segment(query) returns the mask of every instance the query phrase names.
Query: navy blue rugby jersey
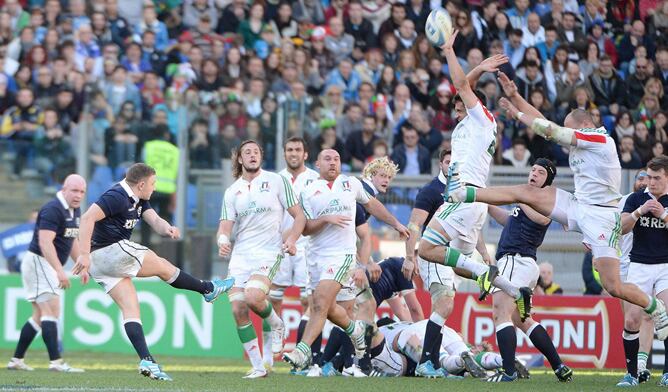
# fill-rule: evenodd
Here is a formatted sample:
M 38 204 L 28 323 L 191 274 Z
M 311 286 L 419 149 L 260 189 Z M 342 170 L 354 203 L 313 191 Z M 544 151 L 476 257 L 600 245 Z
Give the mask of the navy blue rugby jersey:
M 499 241 L 496 256 L 497 260 L 508 254 L 519 254 L 526 257 L 532 257 L 535 261 L 537 249 L 542 243 L 549 225 L 542 225 L 531 220 L 519 206 L 515 206 L 511 212 L 508 220 L 502 231 Z
M 390 257 L 379 262 L 382 272 L 378 281 L 374 283 L 369 282 L 377 305 L 390 298 L 396 293 L 415 288 L 414 287 L 412 281 L 405 278 L 401 271 L 404 260 L 404 257 Z
M 58 192 L 55 198 L 46 203 L 39 211 L 36 222 L 33 237 L 29 246 L 29 251 L 43 257 L 39 244 L 39 230 L 47 230 L 55 232 L 54 244 L 60 263 L 65 265 L 71 252 L 74 239 L 78 237 L 79 233 L 80 215 L 80 208 L 71 209 L 64 198 L 61 192 Z

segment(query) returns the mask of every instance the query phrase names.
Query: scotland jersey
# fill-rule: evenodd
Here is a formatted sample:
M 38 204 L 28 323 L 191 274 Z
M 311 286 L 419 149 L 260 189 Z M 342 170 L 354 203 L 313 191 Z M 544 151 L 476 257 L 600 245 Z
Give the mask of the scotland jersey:
M 136 196 L 128 184 L 123 180 L 113 186 L 108 190 L 95 202 L 101 209 L 105 215 L 103 219 L 95 223 L 95 225 L 92 236 L 92 250 L 99 249 L 123 240 L 129 240 L 135 227 L 145 212 L 152 208 L 149 201 L 140 199 Z
M 69 207 L 61 192 L 58 192 L 55 198 L 45 204 L 40 210 L 38 214 L 32 239 L 29 246 L 29 251 L 35 254 L 43 257 L 39 244 L 39 230 L 45 230 L 52 231 L 56 234 L 53 242 L 59 260 L 62 265 L 66 264 L 72 248 L 74 239 L 78 237 L 79 232 L 80 212 L 79 208 L 73 209 Z
M 422 231 L 424 231 L 433 216 L 443 203 L 443 194 L 445 190 L 446 182 L 446 178 L 441 171 L 437 177 L 436 177 L 429 183 L 422 188 L 420 190 L 416 197 L 414 208 L 418 208 L 427 212 L 428 216 L 423 226 Z
M 531 220 L 522 209 L 520 206 L 515 206 L 509 215 L 508 221 L 504 227 L 499 240 L 496 256 L 496 260 L 500 259 L 504 256 L 509 254 L 512 255 L 517 254 L 535 259 L 537 249 L 542 243 L 549 225 L 542 225 Z
M 656 217 L 651 213 L 646 213 L 636 222 L 633 231 L 633 245 L 630 254 L 630 260 L 632 263 L 651 264 L 668 264 L 668 230 L 666 230 L 666 225 L 661 219 Z M 631 213 L 641 206 L 647 201 L 655 198 L 647 189 L 632 193 L 628 198 L 625 204 L 623 212 L 627 213 Z M 668 194 L 664 194 L 656 200 L 661 203 L 664 208 L 668 208 Z
M 376 282 L 369 282 L 374 297 L 378 306 L 384 301 L 390 298 L 395 294 L 406 290 L 410 290 L 414 288 L 412 281 L 405 278 L 401 270 L 403 265 L 404 259 L 403 257 L 392 257 L 381 261 L 379 265 L 381 268 L 382 272 L 378 281 Z

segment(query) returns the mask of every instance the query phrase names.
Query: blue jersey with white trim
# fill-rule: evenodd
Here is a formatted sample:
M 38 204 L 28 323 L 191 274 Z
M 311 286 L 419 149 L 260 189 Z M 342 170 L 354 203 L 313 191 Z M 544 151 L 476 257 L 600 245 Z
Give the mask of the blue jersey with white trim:
M 542 225 L 531 220 L 522 209 L 520 206 L 515 206 L 510 213 L 508 220 L 502 231 L 499 241 L 496 256 L 497 261 L 507 254 L 519 254 L 526 257 L 532 257 L 535 261 L 537 249 L 542 243 L 549 225 Z
M 403 265 L 404 259 L 403 257 L 391 257 L 381 261 L 379 265 L 381 268 L 382 272 L 378 281 L 369 283 L 376 302 L 377 307 L 384 301 L 390 298 L 396 293 L 415 288 L 414 287 L 412 281 L 405 278 L 401 270 Z
M 427 212 L 428 216 L 423 225 L 422 231 L 424 232 L 432 217 L 444 202 L 443 198 L 443 194 L 445 191 L 445 179 L 442 173 L 420 189 L 416 197 L 414 208 L 418 208 Z
M 361 203 L 357 203 L 356 210 L 355 223 L 355 227 L 359 226 L 367 222 L 371 215 L 364 207 Z M 364 189 L 370 196 L 375 197 L 377 196 L 377 192 L 368 184 L 366 180 L 360 180 Z
M 95 202 L 102 210 L 105 215 L 103 219 L 95 223 L 91 244 L 94 249 L 98 249 L 123 240 L 129 240 L 135 227 L 145 212 L 152 208 L 149 201 L 136 198 L 129 189 L 124 187 L 119 183 L 113 186 L 108 190 Z
M 71 252 L 74 240 L 79 235 L 80 212 L 80 208 L 72 209 L 68 207 L 57 197 L 46 203 L 39 211 L 36 222 L 33 236 L 29 247 L 29 251 L 43 257 L 39 243 L 39 230 L 45 230 L 52 231 L 56 233 L 53 243 L 59 260 L 62 265 L 65 265 Z
M 640 217 L 633 227 L 633 244 L 630 253 L 630 261 L 635 263 L 650 264 L 663 264 L 668 263 L 668 230 L 666 230 L 666 224 L 659 218 L 648 212 Z M 657 199 L 646 189 L 631 193 L 626 201 L 623 211 L 625 213 L 632 213 L 650 199 L 656 199 L 666 210 L 668 207 L 668 195 L 664 194 Z

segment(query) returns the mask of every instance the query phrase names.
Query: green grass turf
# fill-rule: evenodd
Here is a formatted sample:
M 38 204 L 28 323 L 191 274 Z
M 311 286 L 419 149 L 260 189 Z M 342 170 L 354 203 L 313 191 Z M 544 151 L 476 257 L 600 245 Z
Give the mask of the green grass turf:
M 431 390 L 454 391 L 609 391 L 615 389 L 614 385 L 622 376 L 622 372 L 575 370 L 575 381 L 567 384 L 559 383 L 550 370 L 541 369 L 532 371 L 532 379 L 506 384 L 486 384 L 476 379 L 454 380 L 431 380 L 412 378 L 383 378 L 353 379 L 340 377 L 332 378 L 307 378 L 288 375 L 288 366 L 282 363 L 277 364 L 275 372 L 265 379 L 245 380 L 241 378 L 250 367 L 245 361 L 190 357 L 172 357 L 162 356 L 158 358 L 165 371 L 174 378 L 174 382 L 161 382 L 150 380 L 138 374 L 137 369 L 138 359 L 133 355 L 80 352 L 67 353 L 65 360 L 72 366 L 86 368 L 86 372 L 82 374 L 64 374 L 47 371 L 48 360 L 43 350 L 28 351 L 26 362 L 37 370 L 30 373 L 4 370 L 5 362 L 0 363 L 0 390 L 45 391 L 49 390 L 92 391 L 112 390 L 117 391 L 135 390 L 145 392 L 168 390 L 191 391 L 268 391 L 272 392 L 295 391 L 341 391 L 345 388 L 352 388 L 360 392 L 410 391 L 415 392 Z M 13 353 L 8 350 L 0 350 L 0 358 L 8 360 Z M 659 389 L 655 385 L 657 380 L 655 375 L 644 388 Z

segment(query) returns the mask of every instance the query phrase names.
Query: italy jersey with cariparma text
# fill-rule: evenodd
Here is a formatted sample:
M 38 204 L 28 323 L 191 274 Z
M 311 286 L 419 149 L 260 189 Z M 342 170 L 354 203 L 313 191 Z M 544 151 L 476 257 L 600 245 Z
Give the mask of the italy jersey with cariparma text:
M 319 179 L 313 182 L 302 192 L 301 197 L 302 206 L 307 219 L 315 219 L 328 215 L 341 215 L 352 218 L 345 227 L 328 224 L 320 231 L 310 236 L 309 253 L 322 256 L 336 256 L 356 253 L 356 238 L 355 225 L 356 203 L 367 204 L 371 197 L 364 189 L 362 184 L 357 178 L 341 174 L 331 183 L 323 179 Z
M 458 123 L 453 132 L 451 141 L 452 153 L 452 163 L 457 162 L 462 183 L 468 184 L 483 188 L 485 187 L 496 146 L 496 140 L 497 124 L 493 116 L 479 101 L 474 108 L 466 108 L 468 115 Z
M 319 178 L 319 173 L 309 168 L 305 168 L 306 170 L 298 175 L 295 179 L 287 169 L 280 170 L 279 174 L 290 182 L 296 195 L 300 195 L 303 190 L 311 183 Z M 287 212 L 284 216 L 281 232 L 289 231 L 294 222 L 294 218 Z M 305 249 L 308 243 L 308 236 L 300 236 L 296 244 L 297 248 L 301 250 Z
M 618 157 L 615 142 L 607 133 L 605 128 L 601 127 L 596 129 L 583 129 L 574 131 L 578 145 L 570 147 L 569 164 L 574 176 L 575 196 L 578 201 L 585 204 L 595 205 L 595 204 L 616 206 L 621 196 L 619 192 L 621 183 L 621 167 Z
M 113 186 L 108 190 L 95 202 L 101 209 L 105 215 L 103 219 L 95 223 L 91 244 L 93 250 L 107 246 L 123 240 L 129 240 L 135 227 L 145 212 L 152 208 L 149 202 L 138 198 L 126 182 L 123 180 Z
M 282 240 L 281 226 L 283 222 L 286 210 L 299 203 L 289 181 L 281 175 L 269 171 L 261 170 L 260 174 L 249 182 L 240 177 L 225 191 L 220 219 L 234 221 L 234 230 L 235 240 L 232 255 L 265 255 L 269 254 L 275 255 L 281 252 Z

